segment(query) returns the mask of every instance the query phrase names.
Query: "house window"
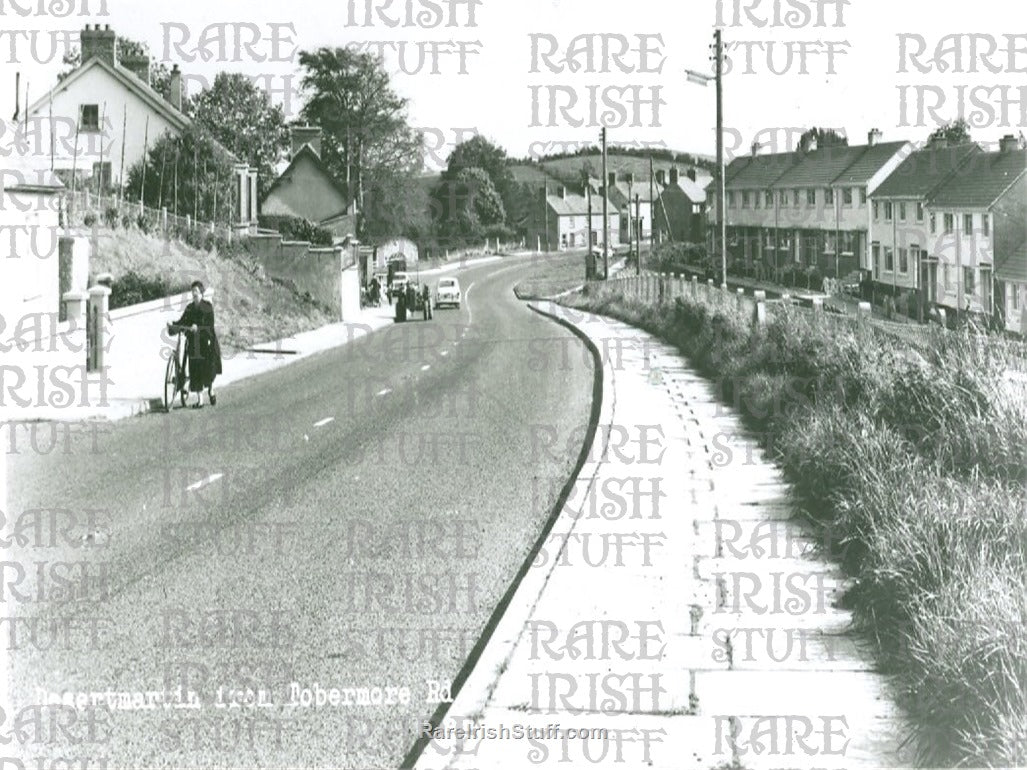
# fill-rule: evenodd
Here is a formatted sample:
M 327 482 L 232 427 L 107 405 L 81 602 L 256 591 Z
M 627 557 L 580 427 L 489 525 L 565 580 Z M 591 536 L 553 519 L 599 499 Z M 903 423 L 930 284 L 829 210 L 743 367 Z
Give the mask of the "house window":
M 831 188 L 825 188 L 825 205 L 834 205 L 834 190 Z
M 797 209 L 800 205 L 800 190 L 796 188 L 793 192 L 793 206 Z
M 783 207 L 787 205 L 787 190 L 780 190 L 780 205 Z
M 748 191 L 743 191 L 740 193 L 741 201 L 741 208 L 748 208 L 749 204 L 749 195 Z
M 890 272 L 894 271 L 894 260 L 893 249 L 889 246 L 884 246 L 885 267 L 885 271 Z
M 734 207 L 734 197 L 733 192 L 729 191 L 726 194 L 727 207 Z
M 879 204 L 876 200 L 873 204 L 873 219 L 877 222 L 880 218 Z
M 942 265 L 942 272 L 943 286 L 946 293 L 950 291 L 951 287 L 950 265 L 946 263 Z
M 898 249 L 899 259 L 899 272 L 903 274 L 907 274 L 909 269 L 908 258 L 908 252 L 905 247 L 901 247 Z
M 974 294 L 976 289 L 975 281 L 976 275 L 976 270 L 972 267 L 963 267 L 963 273 L 964 291 L 968 294 Z
M 867 204 L 867 192 L 866 188 L 860 188 L 860 198 L 861 204 Z
M 934 213 L 931 213 L 929 218 L 930 222 L 930 233 L 935 234 L 937 229 L 936 216 Z
M 872 242 L 872 266 L 876 277 L 878 278 L 881 270 L 880 265 L 881 254 L 880 253 L 880 244 L 877 242 Z
M 766 191 L 765 196 L 765 202 L 767 207 L 770 208 L 773 206 L 773 193 L 770 191 Z
M 853 188 L 843 188 L 843 205 L 849 206 L 853 205 Z
M 855 233 L 849 232 L 844 232 L 840 235 L 842 236 L 841 245 L 841 253 L 850 254 L 854 253 L 854 245 L 856 240 Z
M 81 131 L 97 131 L 100 129 L 99 122 L 99 109 L 97 104 L 83 104 L 81 107 Z
M 943 214 L 943 232 L 947 234 L 954 232 L 954 215 L 950 213 Z
M 1011 305 L 1013 310 L 1019 310 L 1019 296 L 1020 290 L 1018 285 L 1013 285 L 1010 287 L 1011 301 Z
M 923 222 L 924 218 L 924 207 L 922 202 L 916 202 L 916 222 Z
M 884 207 L 884 217 L 885 221 L 892 221 L 893 213 L 892 202 L 885 202 Z
M 968 234 L 973 232 L 973 214 L 964 214 L 963 219 L 963 228 L 964 232 Z
M 758 210 L 761 206 L 761 194 L 757 191 L 753 191 L 753 207 Z
M 984 236 L 990 236 L 990 228 L 989 215 L 986 213 L 982 215 L 981 231 Z
M 906 206 L 905 202 L 899 202 L 899 217 L 900 221 L 906 221 Z
M 812 206 L 816 206 L 816 194 L 814 189 L 807 189 L 807 205 Z
M 825 253 L 831 254 L 835 253 L 835 235 L 832 233 L 827 233 L 825 239 L 825 245 L 824 249 Z

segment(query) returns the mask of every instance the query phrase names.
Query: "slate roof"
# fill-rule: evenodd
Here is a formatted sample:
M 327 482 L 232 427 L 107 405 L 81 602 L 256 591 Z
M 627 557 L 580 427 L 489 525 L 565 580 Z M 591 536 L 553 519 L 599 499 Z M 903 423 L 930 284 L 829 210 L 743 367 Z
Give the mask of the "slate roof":
M 965 143 L 957 146 L 926 147 L 910 154 L 881 184 L 872 194 L 873 198 L 889 197 L 926 199 L 946 182 L 969 157 L 984 152 L 979 146 L 973 143 Z
M 1010 256 L 996 265 L 994 276 L 997 280 L 1015 283 L 1027 284 L 1027 236 L 1015 249 L 1011 250 Z
M 771 186 L 776 189 L 791 188 L 828 187 L 869 148 L 865 146 L 830 145 L 804 154 L 796 164 L 789 167 Z
M 868 183 L 871 177 L 880 170 L 883 165 L 905 146 L 909 143 L 904 140 L 900 141 L 878 143 L 872 146 L 864 145 L 864 152 L 834 180 L 832 184 L 842 186 L 864 185 Z
M 743 159 L 737 159 L 728 166 L 726 174 L 726 189 L 768 189 L 802 157 L 800 153 L 789 152 L 760 155 Z M 737 163 L 739 168 L 733 171 Z
M 961 165 L 950 178 L 929 197 L 929 203 L 934 206 L 986 208 L 993 204 L 1013 183 L 1027 171 L 1027 150 L 1014 149 L 1003 152 L 987 152 L 974 155 Z
M 547 202 L 550 208 L 559 216 L 588 216 L 588 201 L 586 197 L 578 194 L 567 193 L 565 197 L 554 195 L 547 195 Z M 593 215 L 602 213 L 602 196 L 593 196 L 592 205 Z M 608 207 L 608 211 L 617 211 L 618 207 L 610 200 Z
M 668 184 L 665 189 L 668 190 L 675 188 L 679 190 L 693 203 L 699 204 L 706 201 L 707 192 L 706 187 L 693 180 L 687 177 L 680 177 L 674 185 Z M 657 197 L 662 197 L 662 194 Z

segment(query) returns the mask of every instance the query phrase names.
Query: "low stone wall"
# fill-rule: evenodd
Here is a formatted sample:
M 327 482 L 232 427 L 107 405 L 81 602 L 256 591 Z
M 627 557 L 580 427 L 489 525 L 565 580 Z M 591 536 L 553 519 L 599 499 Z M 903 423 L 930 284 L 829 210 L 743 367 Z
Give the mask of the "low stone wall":
M 278 234 L 250 236 L 251 249 L 269 277 L 288 282 L 298 291 L 308 293 L 317 301 L 336 312 L 341 321 L 343 315 L 341 278 L 343 269 L 347 263 L 347 251 L 341 247 L 314 247 L 307 241 L 284 241 Z M 359 308 L 359 294 L 356 302 Z

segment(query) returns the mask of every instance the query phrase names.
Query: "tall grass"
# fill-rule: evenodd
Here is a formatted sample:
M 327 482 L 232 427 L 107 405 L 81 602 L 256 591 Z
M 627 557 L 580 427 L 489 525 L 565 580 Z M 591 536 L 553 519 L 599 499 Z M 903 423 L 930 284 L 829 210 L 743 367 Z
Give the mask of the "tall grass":
M 952 335 L 927 356 L 912 353 L 903 343 L 856 327 L 838 326 L 802 310 L 778 308 L 764 327 L 755 328 L 745 314 L 701 297 L 678 299 L 672 304 L 646 305 L 605 288 L 598 296 L 577 296 L 566 301 L 576 307 L 615 316 L 675 344 L 703 374 L 718 381 L 720 394 L 764 437 L 773 437 L 772 451 L 843 565 L 856 580 L 848 598 L 859 623 L 876 642 L 880 667 L 895 676 L 914 731 L 920 762 L 926 765 L 1021 766 L 1027 763 L 1027 397 L 1003 380 L 1007 354 L 994 355 L 977 342 Z

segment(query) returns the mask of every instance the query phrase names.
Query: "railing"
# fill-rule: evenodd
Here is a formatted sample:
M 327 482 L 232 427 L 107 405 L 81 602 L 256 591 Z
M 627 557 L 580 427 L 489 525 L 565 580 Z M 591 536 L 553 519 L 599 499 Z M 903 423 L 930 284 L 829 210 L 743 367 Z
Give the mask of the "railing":
M 138 202 L 123 200 L 115 195 L 101 195 L 88 190 L 65 191 L 63 208 L 66 226 L 86 226 L 86 217 L 91 214 L 99 225 L 105 224 L 106 212 L 112 209 L 117 210 L 117 226 L 122 226 L 123 217 L 127 215 L 135 222 L 138 215 L 144 215 L 152 224 L 155 231 L 164 233 L 173 232 L 209 232 L 229 240 L 233 238 L 235 228 L 222 224 L 193 218 L 189 215 L 181 216 L 168 211 L 167 207 L 156 209 L 144 206 Z
M 740 290 L 732 291 L 719 287 L 712 281 L 702 281 L 674 275 L 646 272 L 640 275 L 634 275 L 587 283 L 587 290 L 591 296 L 607 297 L 617 294 L 644 302 L 656 304 L 672 303 L 677 298 L 691 298 L 713 306 L 720 312 L 748 323 L 757 315 L 757 302 L 763 305 L 764 320 L 786 314 L 798 322 L 818 324 L 840 335 L 865 331 L 879 339 L 902 343 L 927 356 L 937 355 L 952 351 L 981 365 L 999 365 L 1009 370 L 1027 373 L 1027 343 L 994 333 L 975 332 L 969 329 L 951 330 L 938 324 L 924 325 L 892 322 L 872 317 L 869 303 L 861 303 L 859 313 L 840 313 L 827 311 L 818 297 L 811 308 L 794 304 L 786 294 L 780 300 L 766 300 L 760 290 L 751 295 Z

